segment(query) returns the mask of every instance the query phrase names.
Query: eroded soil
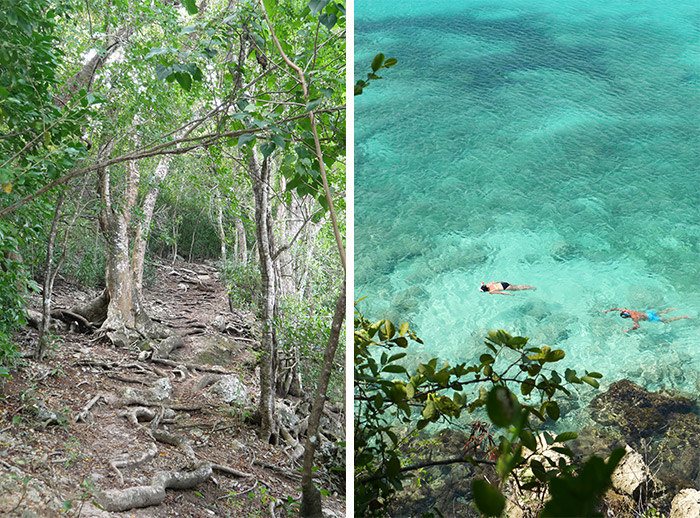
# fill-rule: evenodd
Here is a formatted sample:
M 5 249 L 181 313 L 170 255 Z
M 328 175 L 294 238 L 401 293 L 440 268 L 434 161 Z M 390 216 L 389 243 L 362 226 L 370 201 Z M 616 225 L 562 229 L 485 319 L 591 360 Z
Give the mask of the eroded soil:
M 166 361 L 154 361 L 135 344 L 128 349 L 117 349 L 101 338 L 69 331 L 60 334 L 48 359 L 40 363 L 26 357 L 12 374 L 12 378 L 0 382 L 0 515 L 31 517 L 73 516 L 94 517 L 128 516 L 133 518 L 291 516 L 293 507 L 288 500 L 299 500 L 300 475 L 288 445 L 271 446 L 260 441 L 254 417 L 258 394 L 256 322 L 250 313 L 230 310 L 225 289 L 218 283 L 216 270 L 207 264 L 179 264 L 157 267 L 155 283 L 144 294 L 149 314 L 181 335 L 185 346 L 174 351 Z M 132 397 L 160 384 L 170 385 L 173 391 L 156 404 L 140 406 L 157 415 L 158 427 L 187 441 L 197 461 L 220 465 L 208 480 L 190 489 L 167 489 L 165 500 L 159 505 L 120 512 L 103 511 L 94 504 L 100 491 L 151 485 L 151 476 L 160 471 L 185 471 L 194 469 L 193 459 L 184 448 L 154 438 L 151 418 L 134 424 L 127 415 L 139 406 Z M 225 403 L 211 391 L 211 381 L 227 374 L 239 377 L 248 394 L 233 404 Z M 54 308 L 67 308 L 92 296 L 63 281 L 56 281 Z M 341 494 L 324 496 L 324 511 L 329 516 L 345 516 L 345 504 Z M 37 332 L 29 328 L 16 337 L 22 351 L 30 354 L 36 342 Z M 323 487 L 327 480 L 321 473 L 318 484 Z M 85 406 L 100 396 L 88 411 Z

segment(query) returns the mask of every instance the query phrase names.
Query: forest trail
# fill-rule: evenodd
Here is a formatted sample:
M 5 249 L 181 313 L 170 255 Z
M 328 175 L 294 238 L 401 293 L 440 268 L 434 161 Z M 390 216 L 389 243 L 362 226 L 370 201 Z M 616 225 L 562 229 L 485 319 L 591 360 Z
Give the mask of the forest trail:
M 172 352 L 159 359 L 159 351 L 145 351 L 146 342 L 118 350 L 105 339 L 69 331 L 61 332 L 46 362 L 24 358 L 9 380 L 1 380 L 0 421 L 0 516 L 57 516 L 158 518 L 163 517 L 206 517 L 291 516 L 292 505 L 288 499 L 300 500 L 300 475 L 294 449 L 290 444 L 270 445 L 258 440 L 255 413 L 258 394 L 256 323 L 252 313 L 230 309 L 226 290 L 218 281 L 218 271 L 209 264 L 181 263 L 155 266 L 155 279 L 144 291 L 144 303 L 149 315 L 183 337 Z M 332 495 L 344 489 L 344 482 L 326 466 L 320 470 L 318 485 L 332 494 L 324 498 L 324 516 L 345 516 L 345 501 Z M 278 411 L 288 429 L 298 429 L 308 411 L 308 401 L 279 400 Z M 66 308 L 94 296 L 57 279 L 53 308 Z M 162 503 L 121 513 L 102 510 L 95 503 L 115 509 L 133 497 L 140 501 L 157 501 L 162 498 Z M 29 327 L 16 338 L 24 354 L 32 352 L 38 333 Z M 188 489 L 170 489 L 179 483 Z

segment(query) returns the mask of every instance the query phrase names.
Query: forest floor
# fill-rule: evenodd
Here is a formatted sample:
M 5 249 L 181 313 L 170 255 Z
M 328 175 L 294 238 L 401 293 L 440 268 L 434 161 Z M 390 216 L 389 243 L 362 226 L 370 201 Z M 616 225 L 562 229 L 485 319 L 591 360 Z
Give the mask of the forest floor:
M 55 346 L 43 363 L 28 357 L 37 342 L 37 331 L 28 328 L 17 336 L 17 344 L 25 355 L 9 379 L 0 379 L 0 516 L 45 517 L 59 516 L 152 518 L 163 517 L 291 517 L 300 498 L 300 470 L 288 445 L 271 446 L 260 440 L 254 417 L 258 394 L 256 322 L 250 313 L 230 311 L 226 289 L 218 282 L 216 269 L 211 265 L 179 263 L 169 266 L 157 266 L 152 287 L 143 289 L 147 313 L 182 336 L 185 344 L 164 361 L 147 359 L 139 348 L 117 349 L 105 339 L 70 331 L 57 334 Z M 160 471 L 179 472 L 197 461 L 217 465 L 206 481 L 190 489 L 167 489 L 164 501 L 158 505 L 121 512 L 108 512 L 95 505 L 99 492 L 151 485 L 152 476 Z M 66 309 L 97 294 L 87 293 L 71 283 L 57 279 L 53 307 Z M 210 385 L 226 374 L 238 378 L 245 388 L 243 398 L 232 404 L 223 402 Z M 322 499 L 325 517 L 345 516 L 345 495 L 329 494 Z M 152 430 L 149 420 L 184 441 L 172 444 Z M 322 474 L 317 484 L 323 489 L 327 479 Z M 40 300 L 31 303 L 38 310 Z

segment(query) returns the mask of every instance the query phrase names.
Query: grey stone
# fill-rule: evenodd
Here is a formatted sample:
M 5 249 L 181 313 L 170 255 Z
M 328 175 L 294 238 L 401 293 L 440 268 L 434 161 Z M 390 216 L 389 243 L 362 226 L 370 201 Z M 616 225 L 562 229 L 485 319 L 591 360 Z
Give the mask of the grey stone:
M 227 375 L 222 377 L 210 388 L 211 392 L 219 396 L 222 401 L 231 404 L 245 404 L 248 399 L 248 394 L 246 388 L 237 376 Z
M 158 401 L 162 401 L 170 398 L 173 392 L 173 388 L 170 382 L 169 378 L 159 378 L 148 391 L 152 397 L 153 400 Z

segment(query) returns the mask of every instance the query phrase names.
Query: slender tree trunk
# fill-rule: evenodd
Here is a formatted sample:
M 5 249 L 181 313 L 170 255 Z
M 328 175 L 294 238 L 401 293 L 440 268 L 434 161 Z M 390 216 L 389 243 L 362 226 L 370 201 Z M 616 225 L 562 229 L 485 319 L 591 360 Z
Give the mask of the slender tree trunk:
M 234 222 L 236 237 L 236 245 L 235 256 L 238 263 L 242 265 L 246 265 L 248 261 L 248 254 L 245 229 L 241 218 L 234 216 Z
M 217 186 L 216 193 L 217 223 L 217 230 L 221 245 L 221 259 L 222 263 L 226 261 L 227 250 L 226 249 L 226 238 L 224 226 L 223 221 L 223 202 L 222 197 Z
M 300 509 L 300 516 L 310 518 L 322 518 L 321 497 L 319 490 L 313 485 L 313 460 L 315 451 L 320 439 L 318 432 L 320 420 L 322 414 L 333 364 L 339 341 L 341 329 L 345 314 L 346 284 L 344 280 L 337 300 L 331 330 L 325 352 L 316 393 L 310 415 L 304 454 L 302 478 L 302 499 Z
M 53 262 L 54 247 L 60 213 L 64 199 L 64 191 L 61 191 L 56 204 L 54 216 L 48 238 L 42 298 L 42 321 L 40 326 L 37 347 L 35 355 L 38 360 L 42 362 L 49 344 L 48 338 L 51 308 L 52 290 L 55 277 L 52 266 Z M 56 269 L 60 267 L 60 262 Z
M 155 170 L 152 184 L 143 201 L 142 214 L 142 220 L 137 224 L 134 238 L 134 242 L 131 265 L 134 286 L 139 302 L 142 298 L 144 262 L 151 222 L 155 205 L 160 189 L 160 184 L 169 172 L 170 156 L 166 156 L 161 158 Z M 134 196 L 133 201 L 135 205 L 136 198 Z
M 258 163 L 253 150 L 249 160 L 249 172 L 253 181 L 253 190 L 255 201 L 255 214 L 257 245 L 259 256 L 259 265 L 262 282 L 262 298 L 261 305 L 262 335 L 261 339 L 262 353 L 260 372 L 261 394 L 259 406 L 263 439 L 271 444 L 277 444 L 279 425 L 275 417 L 275 399 L 277 352 L 275 347 L 273 322 L 276 299 L 276 292 L 274 268 L 271 252 L 270 233 L 269 223 L 270 219 L 269 192 L 270 174 L 268 161 L 264 160 L 262 166 Z

